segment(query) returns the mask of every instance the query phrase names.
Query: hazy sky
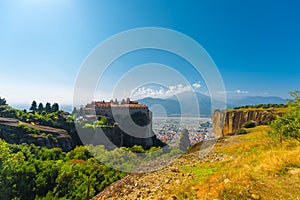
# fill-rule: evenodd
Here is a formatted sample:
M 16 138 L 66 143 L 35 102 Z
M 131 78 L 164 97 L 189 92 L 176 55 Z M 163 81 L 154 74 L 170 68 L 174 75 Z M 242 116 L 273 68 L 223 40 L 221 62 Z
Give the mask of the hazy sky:
M 33 99 L 40 101 L 58 102 L 62 104 L 72 104 L 74 84 L 81 65 L 91 51 L 100 43 L 114 34 L 134 28 L 147 27 L 161 27 L 176 30 L 192 38 L 204 47 L 219 69 L 228 95 L 262 95 L 288 97 L 288 91 L 300 89 L 300 3 L 296 1 L 257 0 L 245 1 L 227 0 L 187 1 L 139 0 L 131 1 L 63 0 L 0 0 L 0 96 L 6 98 L 10 104 L 30 104 Z M 108 70 L 103 82 L 108 85 L 112 85 L 127 71 L 137 65 L 148 63 L 160 63 L 173 66 L 188 78 L 188 82 L 184 83 L 170 79 L 169 84 L 164 87 L 150 87 L 144 86 L 138 89 L 136 97 L 142 97 L 146 95 L 168 97 L 168 91 L 176 92 L 194 90 L 206 93 L 205 82 L 190 69 L 187 62 L 165 52 L 150 50 L 144 50 L 120 59 L 114 64 L 124 66 L 123 70 Z M 107 91 L 100 91 L 99 98 L 105 95 Z

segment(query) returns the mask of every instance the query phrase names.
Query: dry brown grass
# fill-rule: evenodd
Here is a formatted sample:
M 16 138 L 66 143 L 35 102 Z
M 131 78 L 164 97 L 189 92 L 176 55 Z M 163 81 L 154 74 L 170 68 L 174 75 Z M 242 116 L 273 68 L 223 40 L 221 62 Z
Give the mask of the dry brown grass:
M 295 199 L 300 198 L 300 143 L 292 140 L 286 140 L 282 148 L 273 139 L 268 136 L 268 126 L 260 126 L 249 130 L 247 135 L 234 136 L 230 136 L 216 145 L 215 151 L 227 155 L 228 159 L 219 162 L 211 163 L 212 168 L 223 165 L 213 173 L 209 174 L 205 180 L 201 179 L 201 184 L 193 185 L 194 193 L 200 199 L 253 199 L 257 198 L 262 199 Z M 196 167 L 205 171 L 206 166 L 200 164 Z

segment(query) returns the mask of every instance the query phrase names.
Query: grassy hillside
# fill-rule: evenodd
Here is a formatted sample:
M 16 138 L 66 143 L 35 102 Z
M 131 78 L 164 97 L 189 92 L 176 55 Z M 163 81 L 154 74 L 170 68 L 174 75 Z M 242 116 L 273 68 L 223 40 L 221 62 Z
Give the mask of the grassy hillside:
M 140 175 L 134 174 L 128 175 L 123 179 L 113 184 L 94 199 L 110 199 L 115 197 L 129 199 L 144 199 L 148 198 L 157 199 L 260 199 L 295 199 L 300 198 L 300 142 L 296 140 L 285 140 L 282 147 L 280 147 L 278 140 L 268 137 L 268 126 L 260 126 L 255 128 L 247 129 L 249 134 L 243 135 L 228 136 L 218 141 L 211 152 L 203 157 L 202 153 L 200 144 L 191 148 L 191 150 L 180 158 L 176 160 L 169 166 L 162 170 L 156 172 Z
M 299 142 L 295 141 L 285 141 L 284 146 L 280 148 L 277 141 L 272 139 L 267 135 L 268 127 L 260 126 L 249 130 L 248 135 L 229 137 L 217 143 L 215 147 L 215 152 L 229 156 L 229 158 L 221 161 L 209 163 L 209 168 L 216 169 L 213 173 L 206 170 L 206 164 L 201 164 L 193 168 L 199 169 L 196 181 L 200 183 L 194 185 L 194 191 L 190 191 L 199 197 L 230 199 L 243 199 L 251 197 L 255 199 L 295 199 L 299 197 L 300 185 L 300 149 Z M 208 174 L 203 178 L 202 174 Z

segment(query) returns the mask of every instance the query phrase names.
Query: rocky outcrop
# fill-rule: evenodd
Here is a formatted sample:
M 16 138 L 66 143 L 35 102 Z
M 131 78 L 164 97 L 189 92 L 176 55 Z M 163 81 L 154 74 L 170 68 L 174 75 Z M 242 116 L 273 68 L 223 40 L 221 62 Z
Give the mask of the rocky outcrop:
M 118 147 L 131 147 L 135 145 L 141 146 L 145 149 L 149 149 L 154 146 L 158 147 L 159 146 L 164 146 L 165 144 L 158 139 L 152 130 L 144 130 L 146 131 L 144 132 L 149 131 L 149 136 L 147 137 L 137 137 L 128 133 L 124 132 L 119 126 L 115 126 L 112 128 L 113 127 L 103 128 L 85 128 L 77 127 L 77 131 L 83 143 L 83 144 L 88 145 L 88 144 L 97 145 L 103 145 L 107 148 L 105 149 L 111 150 Z
M 157 138 L 152 129 L 152 114 L 150 110 L 147 114 L 137 111 L 139 112 L 133 112 L 130 116 L 125 113 L 121 113 L 115 116 L 109 126 L 97 127 L 83 127 L 81 123 L 76 123 L 76 129 L 79 136 L 83 144 L 86 145 L 90 144 L 95 145 L 103 145 L 109 150 L 120 147 L 132 147 L 135 145 L 141 146 L 145 149 L 149 149 L 152 147 L 165 146 L 165 144 Z
M 0 138 L 4 139 L 6 142 L 11 143 L 20 144 L 25 143 L 30 144 L 34 144 L 38 146 L 44 146 L 50 148 L 58 147 L 65 151 L 69 151 L 76 146 L 75 145 L 71 137 L 66 130 L 44 126 L 36 125 L 20 122 L 16 119 L 8 118 L 0 118 Z
M 270 109 L 251 109 L 229 110 L 223 111 L 217 110 L 215 111 L 212 116 L 212 123 L 216 138 L 217 137 L 218 138 L 228 134 L 232 134 L 236 133 L 237 130 L 241 129 L 246 122 L 252 121 L 256 123 L 258 125 L 266 125 L 273 120 L 278 116 L 280 116 L 288 111 L 289 110 L 277 110 L 272 108 Z

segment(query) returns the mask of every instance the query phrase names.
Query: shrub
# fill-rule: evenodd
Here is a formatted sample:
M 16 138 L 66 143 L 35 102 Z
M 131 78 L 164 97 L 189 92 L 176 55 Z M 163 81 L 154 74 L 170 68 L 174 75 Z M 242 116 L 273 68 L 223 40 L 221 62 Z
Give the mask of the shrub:
M 245 129 L 240 129 L 236 132 L 238 135 L 247 134 L 247 130 Z
M 300 92 L 298 91 L 292 91 L 294 92 L 290 92 L 290 95 L 295 99 L 288 101 L 288 106 L 290 107 L 291 111 L 282 115 L 282 116 L 271 122 L 270 127 L 271 125 L 271 135 L 278 136 L 279 136 L 280 143 L 282 146 L 282 142 L 283 138 L 292 138 L 296 139 L 300 142 Z
M 21 130 L 28 134 L 40 134 L 40 129 L 28 126 L 27 124 L 18 124 L 17 127 Z
M 250 122 L 246 122 L 243 126 L 245 128 L 252 128 L 256 126 L 256 123 L 253 121 L 248 121 Z

